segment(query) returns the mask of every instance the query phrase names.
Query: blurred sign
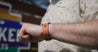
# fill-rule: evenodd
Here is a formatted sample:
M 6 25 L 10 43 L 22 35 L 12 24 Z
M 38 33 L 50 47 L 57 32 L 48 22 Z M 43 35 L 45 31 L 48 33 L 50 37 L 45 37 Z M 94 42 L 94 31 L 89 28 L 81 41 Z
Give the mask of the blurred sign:
M 30 49 L 29 43 L 26 45 L 23 44 L 19 42 L 18 38 L 17 37 L 17 33 L 19 32 L 19 28 L 20 29 L 22 24 L 21 19 L 21 14 L 12 13 L 11 10 L 11 5 L 7 3 L 1 2 L 0 3 L 0 9 L 3 9 L 5 11 L 5 10 L 9 12 L 7 14 L 7 12 L 0 11 L 0 52 L 19 52 L 21 48 L 22 49 Z
M 21 44 L 17 38 L 17 35 L 19 31 L 20 27 L 21 29 L 21 24 L 18 22 L 8 20 L 2 19 L 0 19 L 0 44 L 7 44 L 9 46 L 24 46 L 22 43 Z

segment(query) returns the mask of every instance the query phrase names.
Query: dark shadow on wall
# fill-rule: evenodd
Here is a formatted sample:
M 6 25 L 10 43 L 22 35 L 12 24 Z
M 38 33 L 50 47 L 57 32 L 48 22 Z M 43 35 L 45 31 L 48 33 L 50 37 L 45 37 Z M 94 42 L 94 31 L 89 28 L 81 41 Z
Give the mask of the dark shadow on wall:
M 64 48 L 59 52 L 73 52 L 71 50 Z
M 77 52 L 91 52 L 91 50 L 90 49 L 82 48 L 77 48 Z M 74 52 L 72 50 L 65 48 L 63 48 L 63 49 L 58 52 Z M 54 52 L 56 51 L 46 50 L 43 52 Z
M 46 50 L 43 52 L 53 52 L 55 51 Z
M 51 4 L 55 4 L 59 2 L 57 1 L 61 1 L 59 0 L 51 0 Z
M 76 51 L 81 52 L 91 52 L 91 49 L 86 48 L 82 47 L 76 49 L 78 50 Z
M 91 50 L 86 48 L 80 48 L 82 47 L 78 48 L 77 47 L 77 52 L 91 52 Z M 72 50 L 65 48 L 64 48 L 59 52 L 74 52 Z
M 58 52 L 73 52 L 69 49 L 63 48 L 63 49 Z M 46 50 L 43 52 L 54 52 L 56 51 Z

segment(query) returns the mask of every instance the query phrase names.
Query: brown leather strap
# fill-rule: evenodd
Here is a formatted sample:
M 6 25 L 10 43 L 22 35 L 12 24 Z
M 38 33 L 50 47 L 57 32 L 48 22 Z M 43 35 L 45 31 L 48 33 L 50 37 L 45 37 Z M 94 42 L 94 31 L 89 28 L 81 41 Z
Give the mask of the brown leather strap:
M 51 40 L 51 38 L 49 32 L 49 23 L 45 23 L 42 25 L 43 29 L 43 35 L 42 35 L 45 40 Z

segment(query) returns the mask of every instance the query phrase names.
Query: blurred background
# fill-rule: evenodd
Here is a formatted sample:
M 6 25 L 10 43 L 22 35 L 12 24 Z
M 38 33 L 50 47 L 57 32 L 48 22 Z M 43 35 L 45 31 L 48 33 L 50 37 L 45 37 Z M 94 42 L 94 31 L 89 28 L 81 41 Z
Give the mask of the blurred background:
M 23 44 L 19 42 L 19 40 L 17 38 L 17 34 L 19 31 L 22 25 L 22 23 L 28 22 L 29 23 L 37 24 L 39 25 L 43 16 L 44 15 L 49 4 L 49 0 L 0 0 L 0 52 L 38 52 L 38 43 L 29 43 L 26 45 Z

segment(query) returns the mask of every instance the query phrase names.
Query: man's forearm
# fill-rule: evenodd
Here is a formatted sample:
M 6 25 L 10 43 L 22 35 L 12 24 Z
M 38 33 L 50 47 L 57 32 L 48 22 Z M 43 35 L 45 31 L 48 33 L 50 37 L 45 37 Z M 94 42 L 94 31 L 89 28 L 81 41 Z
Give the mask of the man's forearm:
M 98 35 L 98 20 L 94 20 L 96 21 L 93 21 L 81 23 L 67 24 L 50 24 L 49 27 L 49 31 L 52 37 L 52 38 L 62 41 L 75 44 L 85 46 L 92 47 L 96 47 L 94 46 L 98 47 L 97 44 L 98 46 L 98 41 L 97 43 L 98 37 L 97 39 Z

